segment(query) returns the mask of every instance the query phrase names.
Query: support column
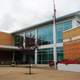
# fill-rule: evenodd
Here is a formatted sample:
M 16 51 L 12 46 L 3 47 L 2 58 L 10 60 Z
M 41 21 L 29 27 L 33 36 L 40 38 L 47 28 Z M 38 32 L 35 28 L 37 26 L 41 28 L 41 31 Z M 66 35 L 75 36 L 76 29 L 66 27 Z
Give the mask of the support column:
M 25 45 L 26 36 L 26 33 L 24 31 L 23 38 L 23 48 L 27 47 Z M 26 56 L 24 51 L 23 58 L 23 63 L 27 62 L 26 61 Z
M 23 38 L 23 46 L 25 49 L 25 39 L 26 33 L 24 33 Z
M 35 48 L 36 46 L 35 51 L 35 64 L 37 64 L 37 29 L 35 29 Z
M 15 64 L 15 52 L 13 52 L 12 57 L 12 64 Z
M 37 49 L 35 49 L 35 64 L 37 64 Z

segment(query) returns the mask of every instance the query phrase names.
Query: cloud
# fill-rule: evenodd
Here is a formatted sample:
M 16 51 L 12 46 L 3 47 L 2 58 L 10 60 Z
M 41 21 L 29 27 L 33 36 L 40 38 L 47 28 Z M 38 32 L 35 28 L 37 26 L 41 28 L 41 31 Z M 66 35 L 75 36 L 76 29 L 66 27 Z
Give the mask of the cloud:
M 68 14 L 72 12 L 74 12 L 80 10 L 80 1 L 78 0 L 62 0 L 58 1 L 60 0 L 55 0 L 56 2 L 57 15 L 60 16 Z
M 52 18 L 53 14 L 53 0 L 0 0 L 0 30 L 3 30 L 7 32 L 13 32 L 13 31 L 21 29 L 27 27 L 34 25 Z M 55 0 L 56 8 L 57 12 L 57 16 L 59 16 L 66 15 L 66 14 L 80 10 L 80 0 Z

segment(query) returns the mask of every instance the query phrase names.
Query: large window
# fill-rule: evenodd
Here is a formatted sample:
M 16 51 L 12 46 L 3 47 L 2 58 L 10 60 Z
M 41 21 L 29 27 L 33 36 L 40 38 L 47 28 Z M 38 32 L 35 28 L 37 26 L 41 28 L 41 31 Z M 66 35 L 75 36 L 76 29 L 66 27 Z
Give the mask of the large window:
M 63 60 L 64 55 L 63 54 L 63 47 L 57 47 L 57 60 L 59 61 Z
M 57 43 L 61 43 L 62 41 L 62 32 L 71 28 L 72 28 L 72 21 L 70 19 L 69 21 L 61 22 L 56 24 L 56 33 Z
M 53 35 L 52 31 L 53 33 L 52 28 L 52 24 L 47 24 L 49 25 L 46 25 L 42 27 L 38 28 L 38 45 L 42 45 L 51 44 L 53 43 Z
M 60 42 L 62 42 L 62 36 L 63 28 L 63 24 L 61 23 L 57 24 L 56 25 L 56 35 L 57 43 Z
M 31 30 L 26 32 L 26 37 L 25 35 L 26 39 L 25 41 L 26 45 L 25 43 L 26 47 L 30 47 L 35 45 L 35 31 L 33 30 Z
M 51 48 L 47 49 L 39 49 L 38 52 L 38 64 L 49 64 L 47 63 L 51 60 L 53 60 L 53 49 Z
M 15 35 L 14 38 L 14 45 L 19 47 L 23 47 L 23 37 L 19 35 Z
M 67 21 L 63 23 L 63 31 L 67 30 L 71 28 L 72 28 L 72 21 L 70 20 L 71 21 Z

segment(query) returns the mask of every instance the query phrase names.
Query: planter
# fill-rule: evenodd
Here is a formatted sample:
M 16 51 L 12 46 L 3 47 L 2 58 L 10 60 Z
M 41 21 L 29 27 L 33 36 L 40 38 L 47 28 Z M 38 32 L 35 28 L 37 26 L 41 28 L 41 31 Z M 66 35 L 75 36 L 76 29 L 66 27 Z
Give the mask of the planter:
M 57 67 L 59 71 L 60 70 L 69 71 L 80 72 L 80 64 L 69 64 L 65 65 L 67 64 L 58 63 Z

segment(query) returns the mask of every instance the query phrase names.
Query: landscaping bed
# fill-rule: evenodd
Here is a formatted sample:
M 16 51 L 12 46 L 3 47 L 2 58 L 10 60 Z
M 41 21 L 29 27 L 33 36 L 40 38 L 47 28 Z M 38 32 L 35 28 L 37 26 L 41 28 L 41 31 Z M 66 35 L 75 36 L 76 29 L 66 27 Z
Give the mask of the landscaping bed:
M 70 71 L 79 72 L 80 72 L 80 61 L 74 60 L 61 60 L 63 61 L 59 62 L 57 66 L 58 70 Z

